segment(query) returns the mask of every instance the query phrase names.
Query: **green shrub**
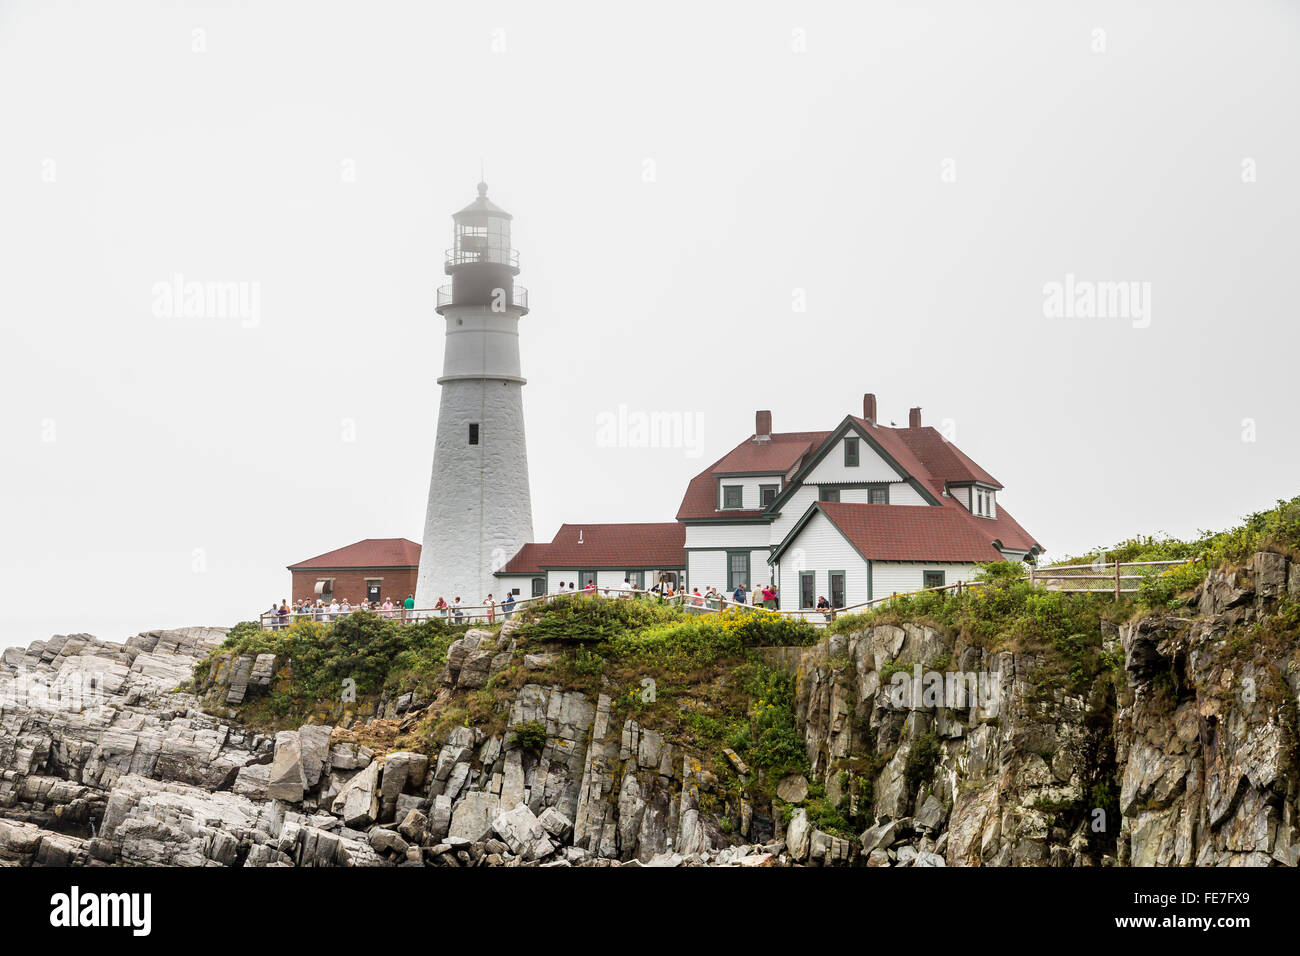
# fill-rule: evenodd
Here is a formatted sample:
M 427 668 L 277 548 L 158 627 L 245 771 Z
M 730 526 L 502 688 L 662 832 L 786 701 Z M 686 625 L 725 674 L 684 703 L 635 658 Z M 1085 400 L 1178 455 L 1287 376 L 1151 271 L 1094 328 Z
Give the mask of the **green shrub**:
M 906 757 L 904 769 L 905 792 L 909 799 L 915 796 L 921 786 L 932 780 L 942 752 L 942 747 L 938 736 L 931 732 L 919 736 L 914 742 Z
M 603 642 L 624 633 L 682 617 L 681 612 L 656 601 L 610 598 L 593 595 L 560 595 L 525 611 L 520 635 L 532 641 Z
M 817 642 L 821 635 L 819 630 L 811 623 L 803 619 L 780 614 L 762 609 L 733 609 L 722 614 L 720 618 L 715 616 L 708 619 L 720 621 L 721 625 L 735 634 L 745 647 L 770 646 L 808 646 Z
M 802 734 L 796 720 L 795 709 L 795 691 L 793 679 L 757 661 L 752 661 L 737 668 L 734 676 L 740 683 L 750 700 L 747 723 L 736 728 L 728 738 L 728 744 L 752 766 L 764 770 L 774 779 L 807 770 L 808 762 Z
M 512 744 L 530 753 L 540 754 L 545 746 L 547 735 L 545 724 L 540 721 L 528 721 L 517 725 L 512 734 L 511 739 Z
M 345 679 L 354 681 L 357 696 L 377 694 L 392 677 L 411 672 L 431 674 L 441 671 L 449 644 L 465 630 L 435 619 L 407 625 L 368 611 L 356 611 L 329 624 L 298 618 L 283 630 L 267 631 L 246 621 L 232 629 L 215 653 L 232 652 L 240 655 L 275 654 L 281 666 L 288 662 L 292 669 L 294 696 L 310 703 L 336 699 Z M 196 673 L 205 676 L 211 659 L 197 666 Z
M 646 673 L 663 675 L 684 674 L 715 663 L 722 659 L 742 655 L 744 648 L 740 635 L 733 630 L 725 627 L 714 617 L 689 616 L 682 619 L 621 634 L 609 642 L 609 655 Z

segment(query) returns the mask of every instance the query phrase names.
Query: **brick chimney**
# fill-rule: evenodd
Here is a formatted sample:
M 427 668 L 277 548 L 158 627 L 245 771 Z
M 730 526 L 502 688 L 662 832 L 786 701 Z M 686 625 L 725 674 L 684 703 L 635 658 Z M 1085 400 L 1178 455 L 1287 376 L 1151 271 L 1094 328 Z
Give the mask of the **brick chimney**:
M 877 423 L 877 408 L 876 397 L 874 393 L 865 393 L 863 403 L 863 418 L 873 425 Z
M 755 440 L 770 440 L 772 432 L 772 419 L 770 410 L 760 410 L 756 412 L 755 436 Z
M 909 410 L 909 428 L 917 429 L 922 427 L 921 416 L 921 407 L 915 407 Z

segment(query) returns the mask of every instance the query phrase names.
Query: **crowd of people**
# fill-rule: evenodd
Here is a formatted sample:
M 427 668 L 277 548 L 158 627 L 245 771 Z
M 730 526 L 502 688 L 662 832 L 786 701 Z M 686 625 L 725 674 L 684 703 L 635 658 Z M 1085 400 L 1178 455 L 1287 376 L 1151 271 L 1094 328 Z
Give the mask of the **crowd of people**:
M 750 588 L 741 583 L 728 595 L 712 586 L 706 587 L 703 592 L 697 586 L 688 593 L 675 589 L 670 581 L 658 583 L 647 591 L 638 590 L 628 578 L 624 580 L 621 589 L 599 588 L 591 578 L 580 588 L 573 582 L 560 582 L 556 594 L 609 595 L 616 593 L 623 598 L 640 594 L 651 595 L 664 599 L 680 598 L 686 606 L 722 610 L 729 606 L 751 606 L 776 610 L 779 606 L 779 587 L 773 584 Z M 329 624 L 358 610 L 369 610 L 389 619 L 414 620 L 415 601 L 412 594 L 399 603 L 388 597 L 381 601 L 360 601 L 354 604 L 347 598 L 300 599 L 291 603 L 285 598 L 263 615 L 264 621 L 273 629 L 287 628 L 293 619 L 304 619 Z M 515 609 L 516 600 L 513 591 L 498 603 L 490 593 L 480 606 L 469 607 L 456 595 L 450 603 L 440 596 L 432 610 L 435 617 L 454 624 L 485 622 L 491 626 L 499 618 L 509 620 Z M 816 609 L 824 613 L 828 621 L 834 618 L 834 609 L 823 595 L 816 604 Z
M 370 611 L 388 619 L 414 620 L 415 601 L 412 594 L 399 603 L 388 597 L 381 601 L 360 601 L 354 604 L 346 597 L 332 596 L 328 601 L 318 598 L 313 602 L 307 599 L 301 599 L 291 602 L 287 599 L 272 605 L 269 611 L 262 615 L 264 622 L 274 629 L 287 628 L 293 619 L 303 619 L 323 623 L 331 623 L 359 610 Z M 511 592 L 500 603 L 496 602 L 490 593 L 482 606 L 469 609 L 457 595 L 450 603 L 440 596 L 433 609 L 433 616 L 456 624 L 485 621 L 490 624 L 495 623 L 499 613 L 504 621 L 511 617 L 516 601 Z
M 328 601 L 318 598 L 313 602 L 307 599 L 299 599 L 291 602 L 284 598 L 278 605 L 273 604 L 263 618 L 269 618 L 277 629 L 287 627 L 293 619 L 304 619 L 324 623 L 330 623 L 359 610 L 369 610 L 390 618 L 406 618 L 408 612 L 414 609 L 415 604 L 413 595 L 408 595 L 403 602 L 397 604 L 390 597 L 381 602 L 375 601 L 360 601 L 354 604 L 347 598 L 331 597 Z

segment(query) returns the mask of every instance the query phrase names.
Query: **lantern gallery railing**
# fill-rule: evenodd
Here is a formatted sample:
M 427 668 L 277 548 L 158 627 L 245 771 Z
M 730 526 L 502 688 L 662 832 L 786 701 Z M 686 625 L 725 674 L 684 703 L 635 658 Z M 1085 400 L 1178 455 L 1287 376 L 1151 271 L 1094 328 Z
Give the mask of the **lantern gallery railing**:
M 528 311 L 528 290 L 524 287 L 514 284 L 510 290 L 500 290 L 508 295 L 498 296 L 503 300 L 500 304 L 505 307 L 516 307 Z M 441 308 L 455 304 L 453 300 L 453 285 L 445 285 L 437 289 L 437 308 Z
M 473 263 L 489 263 L 509 266 L 515 269 L 519 269 L 519 254 L 517 250 L 500 248 L 480 248 L 476 249 L 467 245 L 459 248 L 454 247 L 445 251 L 445 265 L 454 266 Z

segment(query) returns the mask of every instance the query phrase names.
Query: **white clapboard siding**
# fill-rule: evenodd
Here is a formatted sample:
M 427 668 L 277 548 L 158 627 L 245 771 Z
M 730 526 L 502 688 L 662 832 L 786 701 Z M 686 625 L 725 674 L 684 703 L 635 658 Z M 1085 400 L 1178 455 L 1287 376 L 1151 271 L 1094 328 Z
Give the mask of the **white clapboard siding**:
M 799 572 L 813 571 L 815 577 L 814 600 L 823 595 L 829 599 L 829 571 L 844 571 L 846 576 L 846 605 L 865 602 L 868 598 L 868 578 L 866 562 L 831 523 L 818 512 L 806 525 L 792 547 L 786 550 L 780 559 L 779 580 L 782 595 L 781 606 L 783 610 L 799 609 Z
M 873 592 L 874 598 L 886 597 L 892 594 L 920 590 L 924 585 L 924 571 L 943 571 L 945 585 L 973 580 L 976 570 L 975 564 L 879 562 L 875 561 L 872 566 Z
M 685 532 L 685 548 L 717 548 L 737 550 L 762 547 L 770 543 L 768 525 L 755 523 L 721 524 L 687 524 Z
M 843 439 L 838 441 L 804 479 L 805 484 L 870 481 L 898 481 L 899 475 L 865 440 L 858 438 L 859 462 L 858 466 L 845 466 L 844 461 Z
M 735 486 L 742 486 L 742 509 L 749 510 L 756 510 L 761 507 L 760 488 L 765 485 L 778 485 L 778 493 L 783 485 L 782 476 L 778 474 L 766 476 L 725 477 L 718 480 L 717 491 L 717 508 L 722 510 L 724 499 L 722 487 Z
M 709 586 L 723 588 L 726 584 L 726 550 L 715 551 L 691 551 L 687 553 L 688 567 L 687 584 L 692 588 L 699 587 L 702 591 Z
M 794 491 L 789 499 L 781 507 L 781 514 L 770 524 L 770 544 L 776 545 L 781 543 L 793 527 L 817 498 L 817 489 L 810 485 L 805 484 Z
M 500 600 L 508 593 L 517 588 L 516 600 L 521 600 L 532 596 L 532 580 L 534 575 L 529 575 L 503 575 L 497 578 L 495 588 L 493 592 L 495 598 Z

